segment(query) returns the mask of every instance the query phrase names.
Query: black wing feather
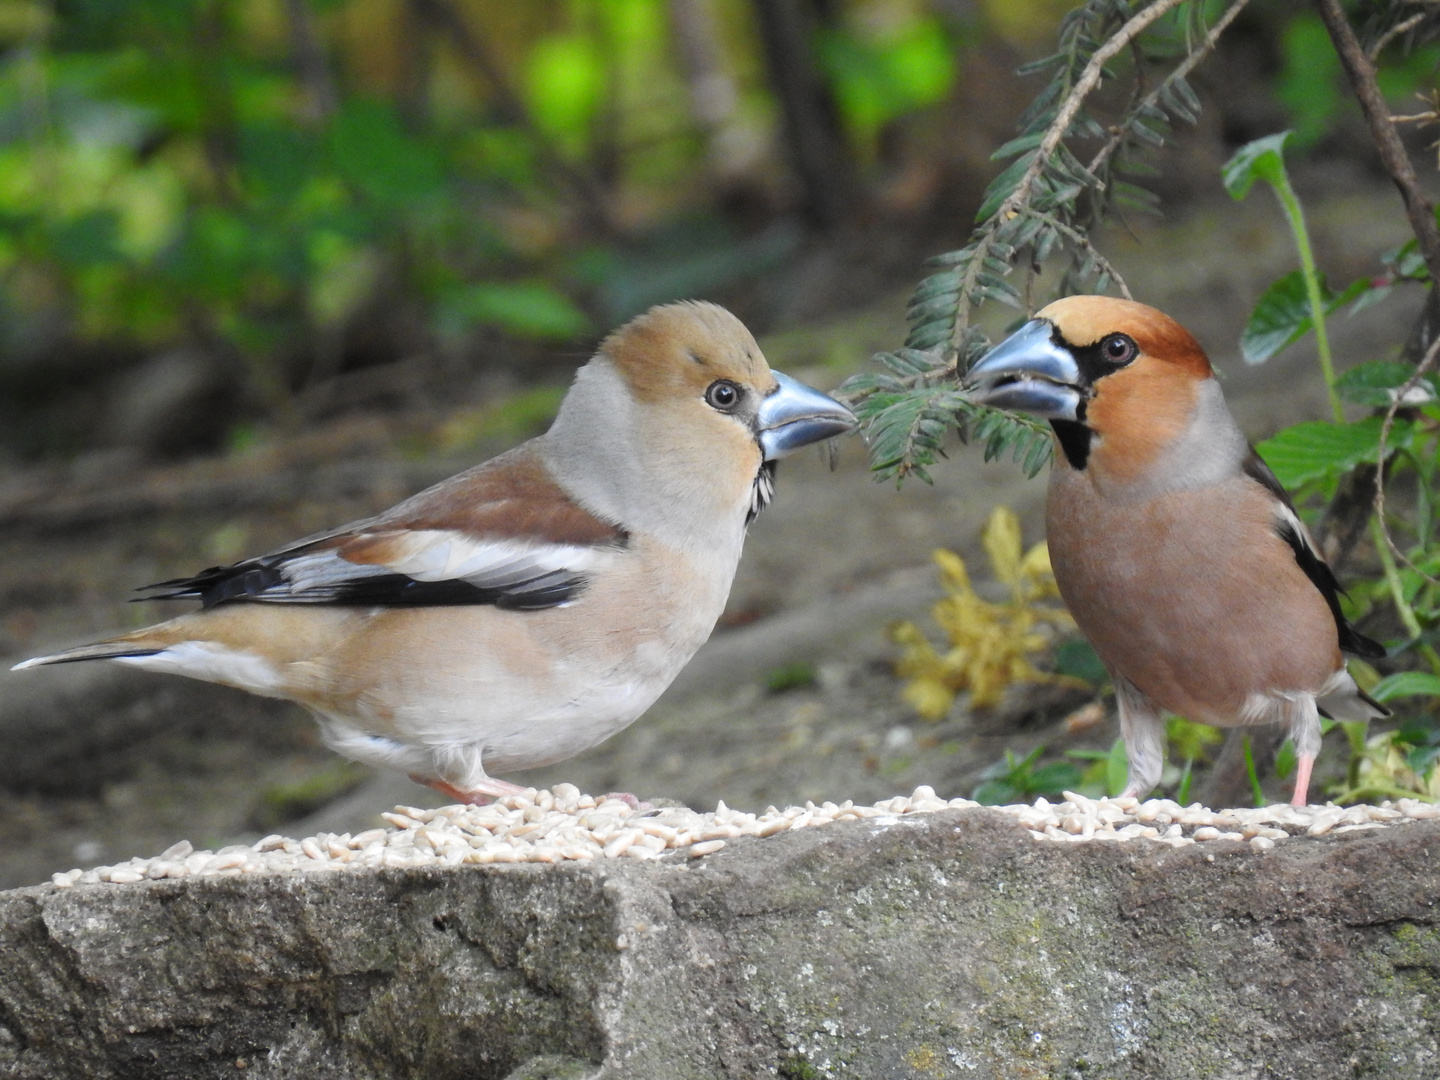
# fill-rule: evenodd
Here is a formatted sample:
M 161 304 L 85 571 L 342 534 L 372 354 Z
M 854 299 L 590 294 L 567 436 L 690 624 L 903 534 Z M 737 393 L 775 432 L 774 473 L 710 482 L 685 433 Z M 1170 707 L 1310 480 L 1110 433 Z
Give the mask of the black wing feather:
M 422 581 L 378 567 L 356 566 L 356 576 L 293 590 L 284 565 L 305 550 L 292 548 L 227 566 L 210 567 L 188 578 L 177 578 L 142 587 L 138 591 L 164 590 L 135 600 L 198 599 L 205 610 L 225 602 L 287 603 L 371 607 L 401 607 L 491 605 L 510 610 L 538 610 L 558 606 L 576 598 L 587 583 L 583 575 L 557 569 L 489 588 L 461 579 Z
M 1276 522 L 1275 531 L 1291 548 L 1298 564 L 1326 600 L 1336 623 L 1339 645 L 1342 651 L 1366 659 L 1380 659 L 1388 652 L 1383 645 L 1358 631 L 1344 616 L 1339 601 L 1342 590 L 1331 568 L 1317 553 L 1291 521 L 1281 519 Z M 1293 503 L 1273 472 L 1252 447 L 1243 467 L 1245 474 L 1263 486 L 1295 515 Z

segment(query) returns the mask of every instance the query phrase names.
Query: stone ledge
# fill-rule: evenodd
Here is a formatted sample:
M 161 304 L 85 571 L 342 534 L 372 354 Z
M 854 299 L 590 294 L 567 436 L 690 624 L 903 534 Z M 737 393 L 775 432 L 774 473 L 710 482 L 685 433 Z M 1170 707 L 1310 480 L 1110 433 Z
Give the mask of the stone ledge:
M 13 891 L 0 897 L 0 1059 L 5 1075 L 32 1080 L 66 1077 L 556 1078 L 949 1077 L 1206 1078 L 1263 1076 L 1433 1078 L 1440 1069 L 1440 821 L 1283 842 L 1266 852 L 1226 839 L 1176 848 L 1150 843 L 1034 843 L 1013 817 L 983 810 L 946 810 L 887 821 L 846 821 L 760 839 L 740 838 L 704 860 L 625 860 L 249 875 Z

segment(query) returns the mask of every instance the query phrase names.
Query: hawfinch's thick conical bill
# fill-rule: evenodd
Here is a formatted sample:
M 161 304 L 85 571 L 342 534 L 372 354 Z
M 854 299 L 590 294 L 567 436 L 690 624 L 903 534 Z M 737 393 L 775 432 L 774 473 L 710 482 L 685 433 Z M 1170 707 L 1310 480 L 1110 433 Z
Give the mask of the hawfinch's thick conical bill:
M 1299 757 L 1294 803 L 1304 805 L 1312 764 L 1320 746 L 1320 715 L 1355 721 L 1389 714 L 1359 689 L 1347 670 L 1342 652 L 1372 658 L 1384 655 L 1383 647 L 1356 631 L 1341 613 L 1336 580 L 1277 480 L 1236 427 L 1204 351 L 1186 330 L 1161 312 L 1138 303 L 1098 296 L 1077 296 L 1054 302 L 983 358 L 966 377 L 977 401 L 1044 416 L 1053 426 L 1057 447 L 1047 502 L 1047 535 L 1056 579 L 1066 603 L 1113 678 L 1129 761 L 1127 794 L 1144 797 L 1160 779 L 1164 750 L 1163 710 L 1222 727 L 1278 722 L 1289 728 Z
M 102 658 L 300 702 L 316 715 L 328 745 L 354 760 L 400 769 L 460 800 L 477 801 L 520 789 L 488 775 L 557 762 L 591 747 L 632 722 L 655 700 L 708 637 L 726 602 L 748 525 L 771 498 L 776 458 L 854 427 L 854 416 L 836 401 L 769 368 L 751 333 L 732 315 L 714 304 L 685 302 L 655 308 L 613 333 L 578 373 L 549 432 L 371 517 L 242 562 L 155 586 L 158 598 L 197 598 L 203 609 L 134 633 L 24 662 L 17 668 Z

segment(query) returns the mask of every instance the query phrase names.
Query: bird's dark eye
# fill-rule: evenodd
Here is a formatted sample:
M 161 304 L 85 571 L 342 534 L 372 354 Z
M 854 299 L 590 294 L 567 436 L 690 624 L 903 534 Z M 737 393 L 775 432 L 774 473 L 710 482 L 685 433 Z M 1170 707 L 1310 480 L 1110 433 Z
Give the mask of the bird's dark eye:
M 712 407 L 718 410 L 727 412 L 733 410 L 739 403 L 741 396 L 740 388 L 735 384 L 727 380 L 717 380 L 708 387 L 705 393 L 705 401 Z
M 1126 364 L 1132 361 L 1138 353 L 1138 348 L 1131 338 L 1123 334 L 1112 334 L 1102 342 L 1102 353 L 1106 360 L 1118 366 Z

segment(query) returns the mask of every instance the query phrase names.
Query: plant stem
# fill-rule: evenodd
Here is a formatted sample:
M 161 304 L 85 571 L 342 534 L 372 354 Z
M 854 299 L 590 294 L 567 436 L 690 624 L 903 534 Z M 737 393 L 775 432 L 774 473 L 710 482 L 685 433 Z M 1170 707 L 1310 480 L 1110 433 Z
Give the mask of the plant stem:
M 1318 355 L 1334 419 L 1338 422 L 1344 422 L 1342 403 L 1334 387 L 1335 379 L 1333 363 L 1325 322 L 1324 298 L 1300 202 L 1291 185 L 1286 170 L 1282 167 L 1272 182 L 1293 233 L 1299 256 L 1316 339 Z
M 1414 638 L 1419 638 L 1424 631 L 1410 603 L 1405 599 L 1397 565 L 1392 553 L 1379 517 L 1372 514 L 1370 521 L 1371 539 L 1381 563 L 1383 574 L 1397 612 L 1408 633 Z M 1436 674 L 1440 674 L 1440 656 L 1430 644 L 1420 644 L 1419 650 Z
M 1368 721 L 1349 721 L 1340 723 L 1349 743 L 1349 755 L 1346 784 L 1351 789 L 1358 788 L 1360 767 L 1363 761 L 1366 747 L 1366 739 L 1368 732 Z
M 1264 794 L 1260 781 L 1258 777 L 1252 750 L 1250 736 L 1244 735 L 1242 745 L 1247 775 L 1251 785 L 1255 807 L 1260 808 L 1266 805 Z

